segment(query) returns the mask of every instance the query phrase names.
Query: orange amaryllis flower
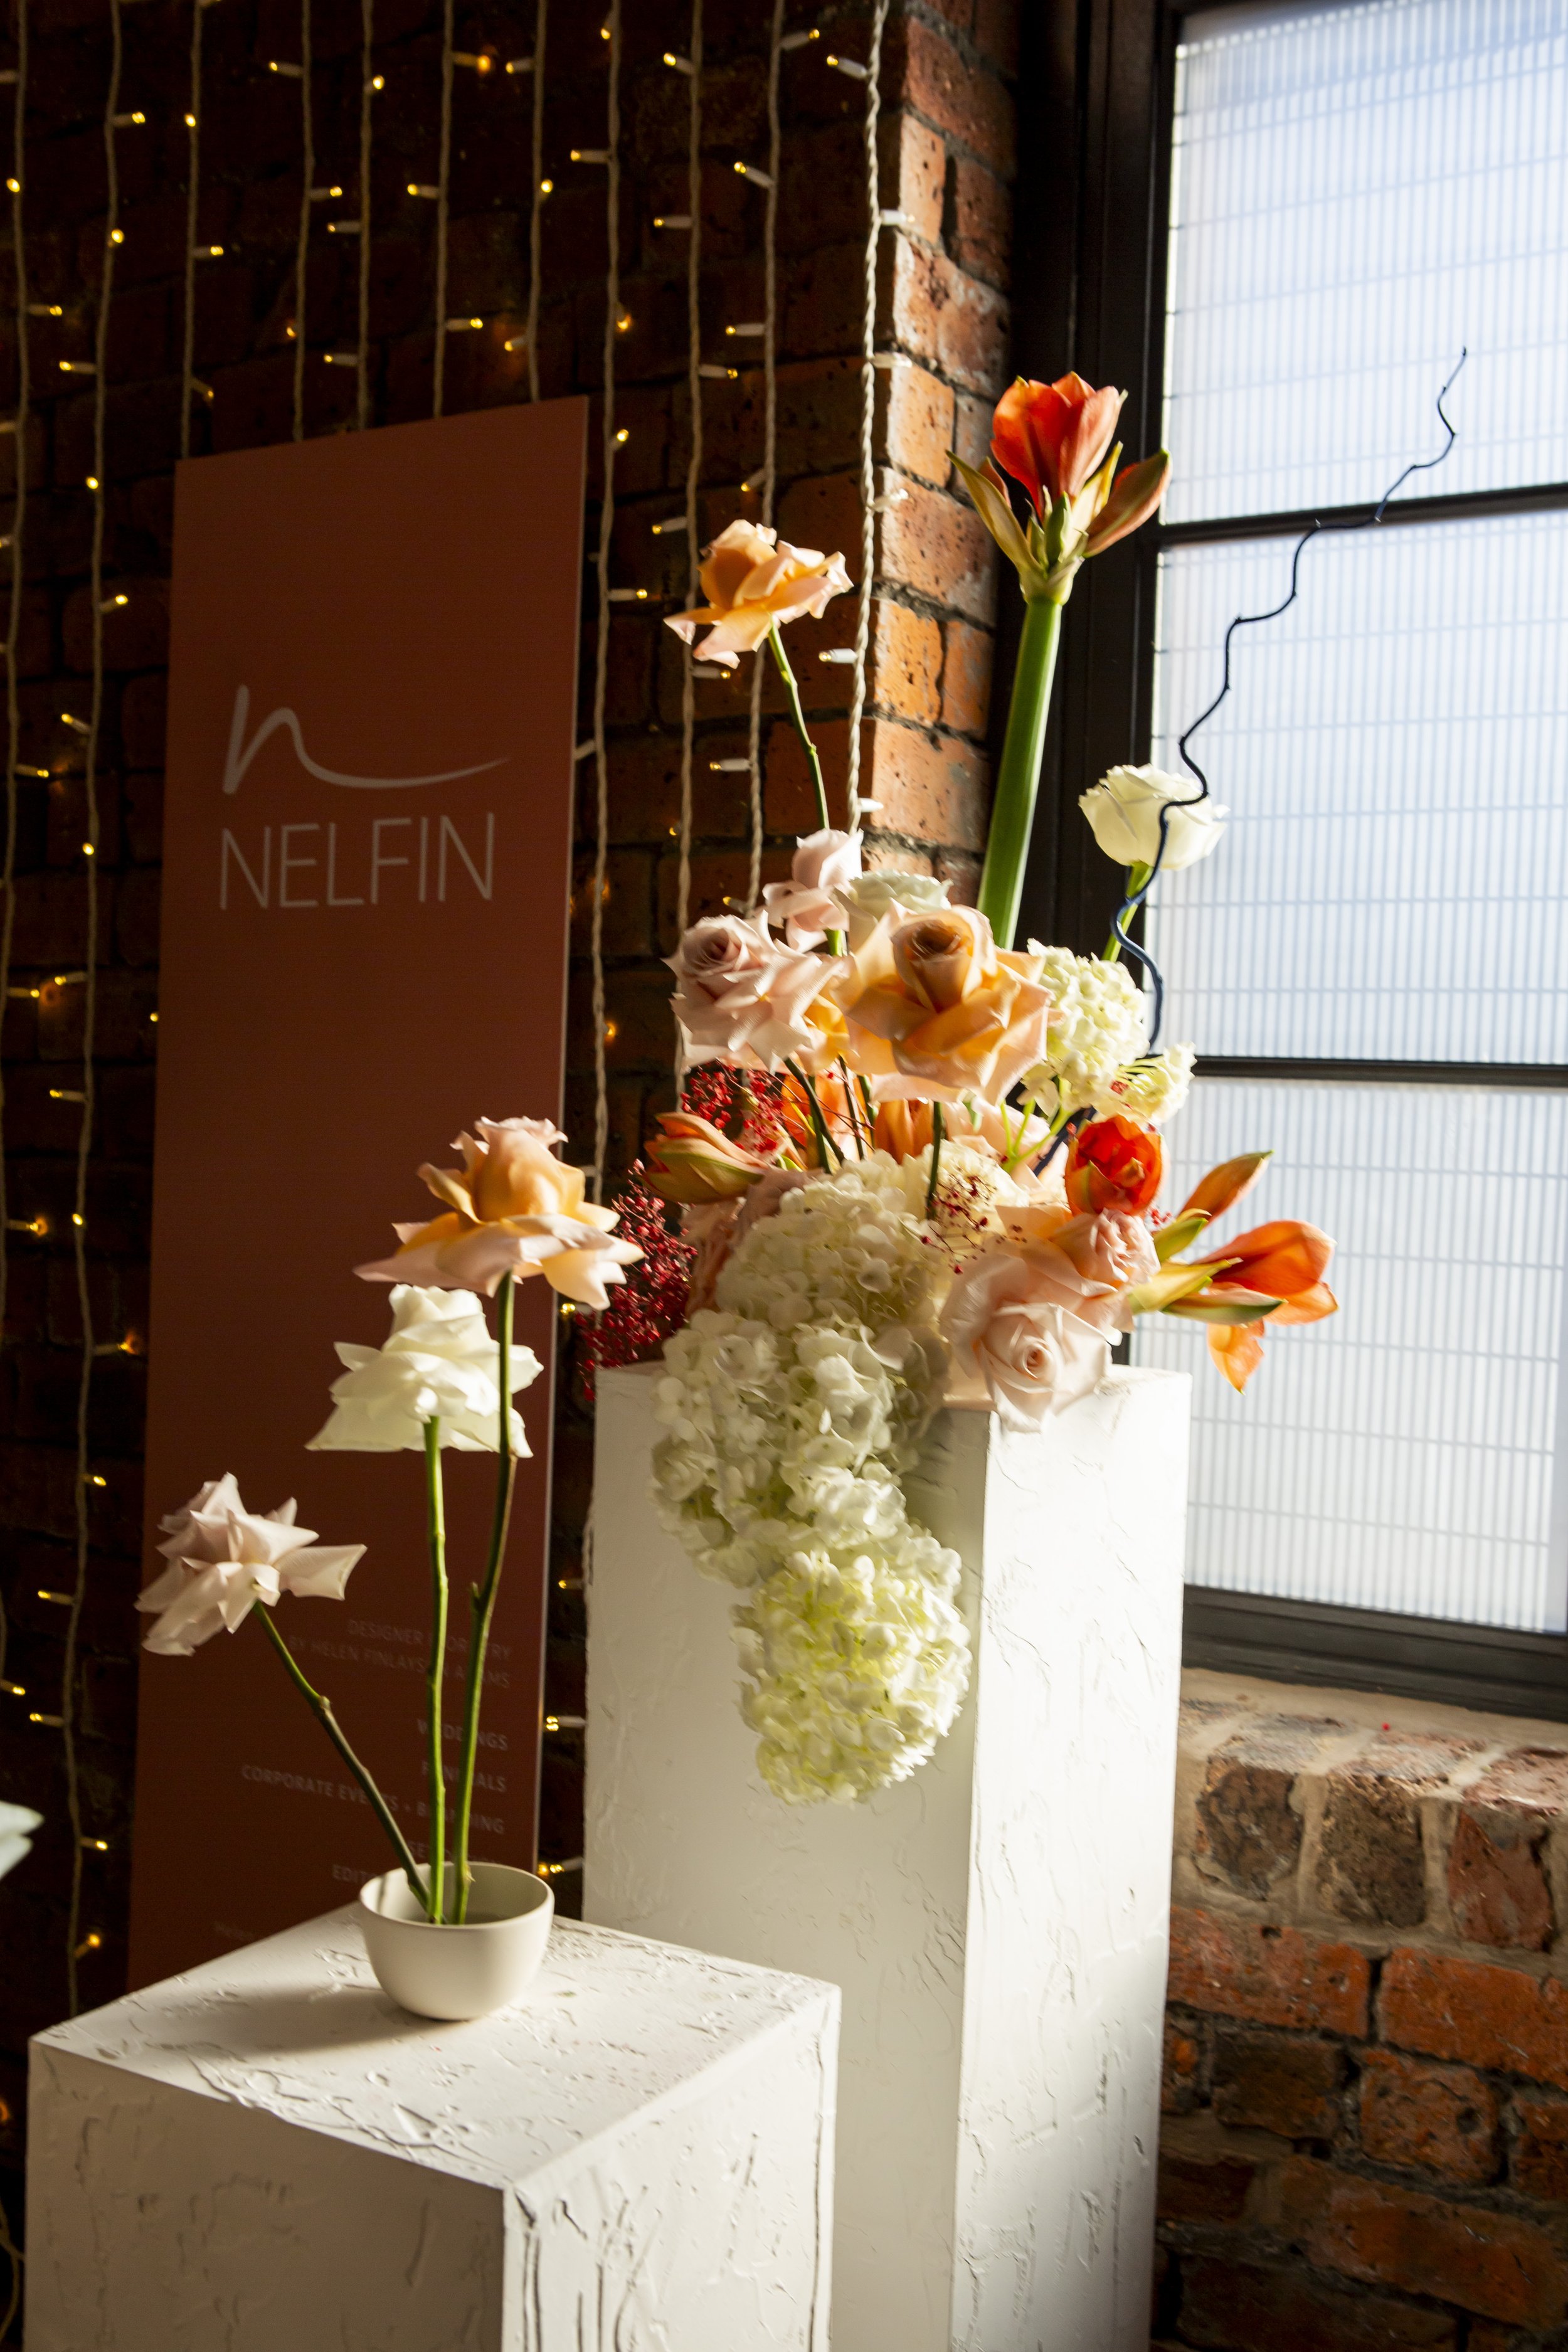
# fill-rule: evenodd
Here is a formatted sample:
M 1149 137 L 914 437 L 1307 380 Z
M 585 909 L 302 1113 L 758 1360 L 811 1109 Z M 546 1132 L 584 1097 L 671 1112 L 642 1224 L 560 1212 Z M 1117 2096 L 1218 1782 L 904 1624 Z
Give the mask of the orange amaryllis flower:
M 1337 1312 L 1337 1300 L 1321 1278 L 1332 1255 L 1333 1242 L 1319 1229 L 1294 1220 L 1276 1220 L 1244 1234 L 1200 1264 L 1223 1260 L 1204 1296 L 1246 1306 L 1274 1299 L 1279 1302 L 1256 1322 L 1236 1325 L 1210 1325 L 1207 1335 L 1211 1357 L 1234 1388 L 1240 1392 L 1263 1359 L 1262 1320 L 1277 1326 L 1310 1323 Z
M 1162 1143 L 1157 1133 L 1120 1114 L 1089 1122 L 1073 1135 L 1064 1176 L 1067 1197 L 1074 1210 L 1097 1215 L 1108 1210 L 1136 1215 L 1151 1207 L 1158 1193 L 1163 1172 Z
M 645 1145 L 645 1174 L 649 1189 L 667 1202 L 689 1205 L 734 1199 L 750 1190 L 772 1162 L 727 1138 L 712 1122 L 694 1113 L 681 1110 L 658 1115 L 661 1133 Z
M 782 625 L 807 614 L 818 618 L 829 600 L 851 586 L 841 552 L 829 555 L 779 541 L 774 530 L 738 519 L 707 549 L 698 574 L 707 601 L 702 606 L 667 618 L 667 624 L 689 645 L 702 625 L 710 632 L 694 650 L 698 657 L 733 669 L 741 652 L 755 653 L 766 641 L 775 623 Z
M 454 1147 L 463 1152 L 465 1166 L 458 1171 L 422 1166 L 417 1174 L 447 1210 L 428 1223 L 394 1225 L 401 1246 L 388 1257 L 354 1268 L 363 1278 L 494 1295 L 503 1276 L 543 1276 L 553 1288 L 576 1303 L 600 1310 L 608 1304 L 608 1287 L 625 1280 L 622 1269 L 644 1255 L 637 1245 L 613 1237 L 618 1213 L 585 1201 L 585 1173 L 557 1160 L 551 1147 L 564 1136 L 547 1120 L 477 1120 L 477 1134 L 460 1133 Z
M 991 448 L 995 463 L 1025 487 L 1040 519 L 1063 498 L 1072 501 L 1102 464 L 1111 446 L 1126 394 L 1112 387 L 1094 388 L 1073 372 L 1051 384 L 1018 378 L 1003 395 L 994 412 Z

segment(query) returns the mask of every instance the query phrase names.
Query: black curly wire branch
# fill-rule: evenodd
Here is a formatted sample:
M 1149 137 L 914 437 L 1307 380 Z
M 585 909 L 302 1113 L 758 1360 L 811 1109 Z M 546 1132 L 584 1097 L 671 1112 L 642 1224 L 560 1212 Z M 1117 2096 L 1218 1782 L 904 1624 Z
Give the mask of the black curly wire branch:
M 1310 542 L 1322 533 L 1360 530 L 1380 523 L 1395 494 L 1413 475 L 1442 465 L 1450 454 L 1458 436 L 1444 404 L 1467 361 L 1467 345 L 1437 396 L 1435 408 L 1447 435 L 1443 449 L 1432 457 L 1409 463 L 1383 494 L 1371 514 L 1355 520 L 1326 522 L 1316 519 L 1299 538 L 1292 554 L 1289 592 L 1279 604 L 1260 614 L 1234 616 L 1224 637 L 1222 683 L 1218 694 L 1179 739 L 1178 751 L 1184 765 L 1197 780 L 1201 789 L 1188 799 L 1163 803 L 1159 817 L 1160 841 L 1156 857 L 1140 888 L 1126 898 L 1112 922 L 1113 934 L 1122 949 L 1137 958 L 1152 987 L 1153 1002 L 1148 1052 L 1156 1050 L 1163 1014 L 1164 983 L 1158 967 L 1149 951 L 1130 936 L 1127 925 L 1146 899 L 1159 874 L 1166 852 L 1170 824 L 1175 810 L 1198 806 L 1210 796 L 1209 779 L 1187 749 L 1193 739 L 1215 716 L 1232 690 L 1232 644 L 1238 630 L 1278 619 L 1298 600 L 1301 559 Z

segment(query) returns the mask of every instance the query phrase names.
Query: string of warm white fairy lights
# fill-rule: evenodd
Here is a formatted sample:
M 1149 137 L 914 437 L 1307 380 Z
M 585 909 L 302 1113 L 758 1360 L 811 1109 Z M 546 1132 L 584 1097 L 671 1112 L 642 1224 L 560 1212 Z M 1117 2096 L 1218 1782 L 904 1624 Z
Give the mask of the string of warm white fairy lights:
M 356 418 L 359 430 L 367 430 L 371 423 L 369 320 L 372 219 L 373 106 L 377 83 L 374 69 L 374 0 L 362 0 L 362 53 L 357 224 L 358 249 L 356 383 Z
M 97 1929 L 82 1933 L 83 1857 L 86 1851 L 77 1748 L 79 1634 L 89 1581 L 91 1494 L 104 1483 L 90 1471 L 89 1426 L 92 1379 L 96 1353 L 87 1255 L 88 1181 L 95 1108 L 94 1063 L 100 914 L 97 866 L 100 835 L 98 788 L 104 705 L 104 616 L 115 600 L 104 597 L 108 339 L 116 253 L 121 243 L 116 135 L 122 56 L 121 0 L 110 0 L 110 67 L 103 131 L 107 197 L 94 355 L 93 471 L 88 485 L 92 499 L 90 572 L 91 685 L 85 745 L 84 789 L 86 887 L 82 1030 L 82 1079 L 73 1219 L 74 1255 L 81 1337 L 81 1359 L 78 1388 L 76 1471 L 76 1560 L 62 1663 L 59 1723 L 64 1748 L 72 1864 L 66 1949 L 68 2012 L 78 2012 L 79 1962 L 103 1940 Z
M 531 192 L 530 220 L 530 274 L 526 324 L 526 351 L 530 399 L 535 403 L 540 399 L 539 344 L 542 237 L 542 206 L 551 188 L 543 174 L 544 95 L 548 0 L 537 0 L 534 50 L 532 58 Z
M 689 65 L 688 219 L 689 234 L 687 290 L 689 341 L 688 374 L 690 438 L 685 483 L 684 528 L 688 554 L 688 604 L 694 608 L 700 598 L 700 533 L 699 499 L 703 455 L 703 428 L 700 286 L 701 224 L 701 96 L 704 35 L 702 0 L 692 0 Z M 696 699 L 692 656 L 688 647 L 682 656 L 682 729 L 677 912 L 677 936 L 683 936 L 689 920 Z M 677 1081 L 681 1076 L 679 1032 Z
M 11 204 L 17 366 L 16 405 L 11 425 L 16 484 L 9 535 L 10 588 L 5 646 L 7 735 L 4 863 L 0 882 L 0 1012 L 9 1002 L 15 926 L 15 879 L 18 812 L 19 692 L 17 667 L 24 579 L 24 540 L 26 498 L 26 446 L 30 397 L 27 289 L 23 230 L 25 130 L 28 58 L 27 0 L 17 0 L 13 163 L 8 178 Z M 8 1242 L 11 1230 L 37 1231 L 34 1219 L 12 1219 L 4 1154 L 0 1149 L 0 1341 L 3 1345 L 8 1290 Z M 0 1589 L 0 1695 L 22 1695 L 7 1679 L 8 1619 Z M 0 1141 L 3 1138 L 5 1102 L 3 1076 L 0 1072 Z
M 875 0 L 865 84 L 864 146 L 868 230 L 865 247 L 860 462 L 862 539 L 855 643 L 855 663 L 847 740 L 847 785 L 850 827 L 858 830 L 862 815 L 860 797 L 861 731 L 867 697 L 867 673 L 876 547 L 876 483 L 874 456 L 877 286 L 881 216 L 878 145 L 881 50 L 888 12 L 888 0 Z
M 594 158 L 579 150 L 576 161 L 603 161 L 606 173 L 607 279 L 604 345 L 602 490 L 597 560 L 597 635 L 593 720 L 596 825 L 591 917 L 592 990 L 595 1091 L 594 1197 L 601 1201 L 608 1142 L 607 1025 L 604 951 L 604 912 L 607 884 L 608 822 L 607 749 L 605 737 L 611 594 L 609 572 L 615 507 L 614 481 L 616 453 L 626 436 L 616 425 L 616 341 L 621 320 L 619 272 L 621 0 L 612 0 L 605 27 L 609 46 L 605 150 Z
M 300 0 L 300 57 L 299 73 L 301 94 L 302 163 L 300 220 L 297 242 L 294 349 L 293 437 L 297 442 L 304 438 L 306 366 L 308 352 L 308 277 L 310 216 L 314 192 L 315 165 L 312 93 L 311 0 Z
M 184 287 L 181 433 L 181 457 L 191 455 L 192 411 L 197 390 L 195 369 L 196 241 L 199 223 L 199 183 L 203 23 L 207 0 L 192 0 L 192 29 L 189 105 L 185 116 L 188 141 L 186 226 Z
M 449 191 L 454 67 L 454 0 L 444 0 L 443 12 L 437 212 L 437 239 L 432 415 L 440 417 L 444 405 L 449 250 Z
M 767 100 L 769 148 L 766 170 L 763 244 L 764 290 L 763 320 L 764 413 L 763 454 L 760 482 L 763 527 L 773 525 L 776 467 L 776 238 L 781 148 L 779 91 L 781 47 L 784 36 L 784 0 L 774 0 L 768 56 Z M 751 847 L 747 905 L 754 908 L 760 898 L 764 823 L 761 736 L 762 701 L 764 659 L 760 648 L 752 661 L 749 734 Z

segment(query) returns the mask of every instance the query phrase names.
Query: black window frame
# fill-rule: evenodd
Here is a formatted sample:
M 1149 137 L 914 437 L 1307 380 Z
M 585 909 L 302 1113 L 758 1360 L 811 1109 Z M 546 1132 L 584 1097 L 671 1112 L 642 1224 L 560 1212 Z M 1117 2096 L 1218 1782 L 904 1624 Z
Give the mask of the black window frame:
M 1199 10 L 1167 0 L 1025 0 L 1019 86 L 1021 125 L 1014 250 L 1013 371 L 1052 379 L 1071 366 L 1090 382 L 1127 387 L 1122 439 L 1134 457 L 1157 445 L 1162 417 L 1168 206 L 1177 43 L 1184 20 Z M 1297 533 L 1318 517 L 1311 512 L 1150 527 L 1080 572 L 1067 615 L 1023 910 L 1026 929 L 1088 953 L 1104 940 L 1118 897 L 1115 873 L 1095 846 L 1077 800 L 1111 765 L 1151 756 L 1157 564 L 1163 550 L 1181 543 Z M 1186 1664 L 1288 1682 L 1346 1686 L 1424 1697 L 1516 1715 L 1568 1717 L 1568 1634 L 1529 1633 L 1384 1612 L 1187 1586 L 1184 1648 Z M 1568 1088 L 1568 1066 L 1207 1057 L 1197 1064 L 1199 1076 Z M 1379 528 L 1405 528 L 1465 515 L 1568 508 L 1568 482 L 1527 489 L 1401 500 Z M 1023 607 L 1004 565 L 998 612 L 997 677 L 1010 679 Z M 1371 507 L 1322 509 L 1320 519 L 1343 523 L 1370 517 Z M 993 754 L 999 752 L 1007 698 L 997 694 L 992 718 Z M 1207 11 L 1249 0 L 1205 0 Z

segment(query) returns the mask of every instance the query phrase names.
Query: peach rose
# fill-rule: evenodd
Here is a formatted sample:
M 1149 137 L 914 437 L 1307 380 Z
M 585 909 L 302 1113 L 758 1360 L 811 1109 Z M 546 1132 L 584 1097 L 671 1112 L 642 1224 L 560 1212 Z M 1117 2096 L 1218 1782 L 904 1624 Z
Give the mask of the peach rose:
M 826 828 L 797 840 L 790 882 L 766 885 L 763 896 L 767 922 L 783 930 L 792 947 L 808 950 L 819 944 L 828 930 L 844 929 L 843 912 L 833 894 L 861 874 L 861 835 Z
M 1025 1070 L 1045 1056 L 1052 999 L 1039 983 L 1043 956 L 997 950 L 986 917 L 969 908 L 943 908 L 896 923 L 886 918 L 850 961 L 850 972 L 832 984 L 831 992 L 845 1013 L 854 1066 L 879 1080 L 883 1099 L 900 1094 L 953 1101 L 972 1093 L 996 1106 Z
M 707 549 L 698 574 L 708 603 L 690 611 L 668 617 L 667 625 L 690 645 L 699 627 L 709 626 L 709 634 L 694 650 L 697 657 L 733 668 L 741 652 L 753 653 L 766 641 L 774 624 L 783 625 L 805 614 L 818 618 L 830 599 L 851 586 L 841 552 L 828 555 L 778 541 L 775 531 L 738 519 Z
M 1032 1257 L 993 1249 L 972 1260 L 955 1279 L 942 1316 L 942 1329 L 952 1346 L 959 1372 L 983 1383 L 1004 1425 L 1020 1431 L 1042 1428 L 1047 1412 L 1058 1412 L 1095 1389 L 1110 1366 L 1110 1346 L 1103 1333 L 1064 1303 L 1059 1281 Z
M 808 1016 L 811 1006 L 839 967 L 817 955 L 782 945 L 754 919 L 727 915 L 704 918 L 688 930 L 676 955 L 666 960 L 680 982 L 672 1005 L 692 1062 L 720 1058 L 775 1073 L 787 1058 L 817 1051 L 822 1033 Z
M 444 1171 L 423 1165 L 417 1174 L 447 1212 L 426 1223 L 394 1225 L 401 1246 L 390 1257 L 355 1267 L 361 1277 L 441 1288 L 468 1288 L 493 1297 L 504 1274 L 525 1277 L 542 1273 L 552 1287 L 580 1305 L 601 1310 L 608 1304 L 608 1287 L 624 1281 L 623 1268 L 643 1255 L 638 1246 L 612 1237 L 618 1214 L 585 1201 L 585 1174 L 556 1159 L 551 1146 L 565 1139 L 551 1122 L 514 1118 L 502 1121 L 478 1120 L 478 1135 L 460 1134 L 453 1147 L 464 1154 L 463 1169 Z

